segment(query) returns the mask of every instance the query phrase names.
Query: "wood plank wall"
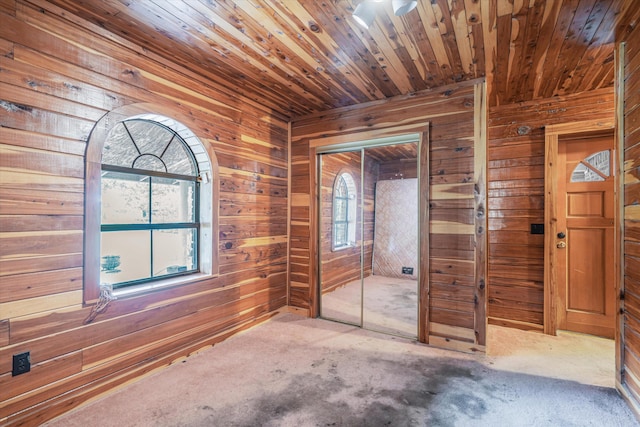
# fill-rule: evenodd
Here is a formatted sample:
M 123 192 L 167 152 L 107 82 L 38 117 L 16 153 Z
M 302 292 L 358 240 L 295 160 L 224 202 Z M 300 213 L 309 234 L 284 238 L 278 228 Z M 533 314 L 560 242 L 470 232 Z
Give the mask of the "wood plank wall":
M 58 10 L 46 1 L 3 0 L 0 14 L 0 425 L 37 425 L 95 396 L 268 318 L 274 311 L 286 305 L 288 120 L 249 100 L 221 90 L 176 64 L 165 61 L 97 27 Z M 87 139 L 96 121 L 111 109 L 143 102 L 170 111 L 216 152 L 220 176 L 219 277 L 152 293 L 116 300 L 90 324 L 82 324 L 92 308 L 83 303 L 83 266 L 84 160 Z M 31 352 L 32 372 L 11 377 L 12 354 Z
M 613 87 L 585 93 L 517 104 L 489 108 L 488 140 L 488 237 L 489 241 L 488 290 L 488 311 L 489 323 L 525 329 L 542 331 L 543 322 L 544 236 L 530 234 L 530 224 L 544 224 L 544 149 L 545 143 L 544 126 L 577 121 L 605 119 L 613 122 L 614 114 L 614 92 Z
M 481 294 L 476 300 L 480 279 L 484 290 L 484 277 L 476 278 L 475 225 L 476 211 L 474 203 L 474 139 L 476 110 L 475 105 L 476 87 L 470 82 L 379 102 L 339 109 L 294 120 L 292 124 L 292 173 L 290 266 L 290 304 L 314 312 L 316 302 L 313 251 L 314 217 L 308 206 L 314 206 L 313 191 L 315 164 L 313 145 L 322 140 L 344 139 L 349 140 L 376 138 L 395 133 L 421 132 L 424 124 L 430 123 L 429 159 L 430 179 L 429 193 L 430 197 L 430 224 L 423 224 L 423 230 L 429 230 L 429 275 L 430 291 L 429 318 L 420 321 L 429 324 L 429 341 L 435 344 L 463 349 L 478 348 L 484 345 L 484 332 L 478 340 L 475 332 L 485 321 L 484 317 L 476 318 L 476 304 L 485 305 Z
M 361 152 L 357 152 L 335 153 L 327 154 L 322 156 L 321 222 L 320 241 L 321 246 L 322 292 L 329 292 L 352 281 L 360 278 L 361 269 L 360 262 L 361 240 L 363 236 L 361 224 L 362 218 L 361 207 L 364 202 L 364 277 L 371 275 L 373 248 L 374 186 L 377 173 L 377 168 L 373 161 L 365 159 L 365 183 L 364 200 L 360 197 L 361 179 Z M 357 246 L 336 251 L 332 251 L 333 188 L 337 174 L 348 171 L 354 179 L 358 194 L 356 224 L 356 236 Z
M 624 222 L 623 251 L 624 301 L 622 358 L 623 362 L 621 380 L 627 396 L 640 417 L 640 24 L 640 8 L 630 12 L 636 15 L 627 17 L 630 22 L 634 22 L 634 26 L 626 28 L 620 40 L 625 41 L 623 72 L 624 84 L 623 102 L 624 132 Z
M 378 180 L 389 180 L 404 179 L 417 178 L 417 159 L 403 159 L 399 160 L 385 161 L 379 164 Z

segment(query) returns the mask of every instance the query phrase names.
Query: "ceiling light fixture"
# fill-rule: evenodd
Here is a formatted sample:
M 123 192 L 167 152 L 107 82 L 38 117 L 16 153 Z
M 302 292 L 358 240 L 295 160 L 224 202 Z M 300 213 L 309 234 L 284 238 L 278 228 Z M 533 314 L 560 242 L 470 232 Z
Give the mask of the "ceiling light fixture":
M 392 5 L 395 16 L 401 16 L 409 12 L 414 9 L 417 5 L 417 0 L 392 0 Z
M 385 0 L 365 0 L 357 5 L 352 15 L 355 21 L 362 26 L 368 29 L 373 23 L 375 21 L 377 5 Z M 401 16 L 413 10 L 417 5 L 417 0 L 391 0 L 393 11 L 396 16 Z
M 368 29 L 372 24 L 375 19 L 376 11 L 376 6 L 374 2 L 367 1 L 363 1 L 356 7 L 352 15 L 355 21 L 362 26 Z

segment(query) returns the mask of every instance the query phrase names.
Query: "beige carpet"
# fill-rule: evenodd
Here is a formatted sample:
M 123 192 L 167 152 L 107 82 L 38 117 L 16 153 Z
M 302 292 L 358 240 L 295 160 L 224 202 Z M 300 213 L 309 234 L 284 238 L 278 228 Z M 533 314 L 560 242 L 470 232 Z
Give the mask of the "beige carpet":
M 321 317 L 357 325 L 368 329 L 411 338 L 417 338 L 417 280 L 394 278 L 377 275 L 372 275 L 365 278 L 362 292 L 360 280 L 353 281 L 331 292 L 322 295 L 321 308 Z M 361 313 L 360 300 L 364 297 L 364 309 Z M 362 324 L 360 318 L 362 313 Z
M 271 320 L 179 362 L 52 422 L 49 426 L 260 426 L 638 426 L 630 410 L 614 389 L 600 384 L 602 377 L 613 378 L 613 359 L 594 369 L 590 360 L 574 357 L 574 347 L 581 353 L 589 349 L 605 358 L 612 357 L 612 342 L 573 334 L 551 337 L 490 326 L 488 355 L 471 355 L 432 348 L 406 339 L 373 332 L 330 321 L 306 318 L 292 314 L 280 314 Z

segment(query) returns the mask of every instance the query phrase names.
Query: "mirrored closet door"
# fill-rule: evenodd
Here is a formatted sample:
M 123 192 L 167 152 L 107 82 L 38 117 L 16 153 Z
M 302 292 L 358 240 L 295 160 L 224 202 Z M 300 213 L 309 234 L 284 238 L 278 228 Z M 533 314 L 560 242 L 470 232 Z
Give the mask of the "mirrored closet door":
M 320 197 L 318 223 L 320 274 L 320 317 L 395 335 L 416 338 L 418 326 L 418 191 L 418 143 L 403 143 L 360 148 L 319 154 L 319 191 Z

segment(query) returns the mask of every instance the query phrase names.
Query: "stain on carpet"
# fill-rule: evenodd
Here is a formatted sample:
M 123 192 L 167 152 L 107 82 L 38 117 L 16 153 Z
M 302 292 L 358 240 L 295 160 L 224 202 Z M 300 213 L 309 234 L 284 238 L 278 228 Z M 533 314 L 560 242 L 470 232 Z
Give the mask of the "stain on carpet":
M 445 360 L 422 359 L 415 358 L 402 363 L 379 356 L 367 358 L 368 369 L 380 374 L 355 390 L 349 383 L 349 375 L 357 375 L 358 366 L 334 360 L 329 355 L 312 361 L 308 373 L 291 376 L 287 385 L 276 390 L 256 389 L 256 399 L 247 402 L 241 407 L 224 407 L 206 417 L 202 425 L 212 422 L 216 425 L 235 426 L 272 426 L 291 425 L 320 426 L 418 426 L 422 425 L 449 426 L 455 425 L 458 412 L 473 420 L 481 417 L 488 409 L 483 399 L 470 393 L 458 392 L 465 389 L 465 382 L 475 382 L 479 379 L 473 374 L 472 367 L 454 365 Z

